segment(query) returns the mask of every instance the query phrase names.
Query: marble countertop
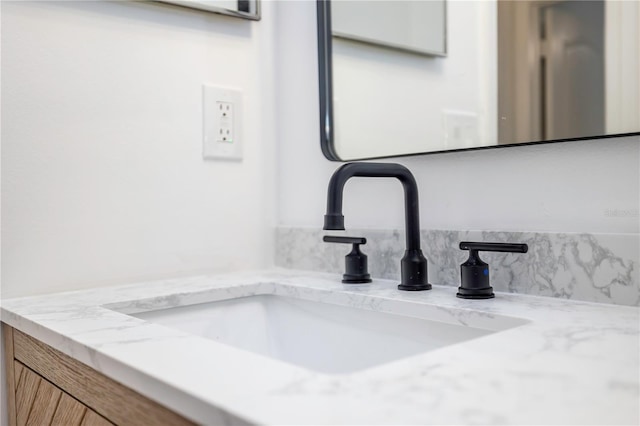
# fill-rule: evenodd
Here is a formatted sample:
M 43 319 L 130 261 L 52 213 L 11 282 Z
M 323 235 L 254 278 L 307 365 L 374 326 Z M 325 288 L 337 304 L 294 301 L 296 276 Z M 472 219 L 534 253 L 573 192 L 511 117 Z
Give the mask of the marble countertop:
M 500 293 L 494 299 L 478 301 L 456 299 L 455 288 L 435 286 L 428 292 L 400 292 L 393 281 L 377 280 L 368 285 L 348 286 L 341 284 L 339 275 L 283 270 L 276 270 L 166 280 L 1 301 L 2 321 L 38 339 L 194 421 L 205 424 L 453 424 L 640 424 L 640 317 L 638 308 Z M 319 373 L 126 315 L 132 313 L 257 294 L 275 294 L 390 312 L 400 309 L 432 311 L 448 322 L 463 324 L 478 317 L 507 316 L 526 320 L 525 325 L 349 374 L 335 375 Z

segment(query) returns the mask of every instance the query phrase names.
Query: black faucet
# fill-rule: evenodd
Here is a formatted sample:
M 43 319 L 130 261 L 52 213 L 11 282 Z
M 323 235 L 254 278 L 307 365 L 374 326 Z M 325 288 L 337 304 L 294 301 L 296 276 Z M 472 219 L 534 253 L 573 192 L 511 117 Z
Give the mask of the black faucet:
M 380 163 L 359 162 L 345 164 L 336 170 L 329 181 L 326 214 L 324 218 L 324 230 L 344 230 L 344 218 L 342 211 L 343 188 L 348 179 L 352 177 L 391 177 L 396 178 L 402 183 L 405 195 L 406 249 L 405 254 L 401 261 L 401 283 L 397 289 L 411 291 L 428 290 L 432 287 L 427 281 L 427 261 L 420 248 L 419 206 L 417 184 L 411 172 L 405 167 L 399 164 L 391 163 Z

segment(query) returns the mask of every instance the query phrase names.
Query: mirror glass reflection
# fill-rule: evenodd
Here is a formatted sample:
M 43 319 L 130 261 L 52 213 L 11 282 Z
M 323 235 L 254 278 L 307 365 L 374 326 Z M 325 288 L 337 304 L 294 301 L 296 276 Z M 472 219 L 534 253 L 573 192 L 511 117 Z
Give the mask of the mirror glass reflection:
M 412 31 L 418 21 L 437 29 L 428 36 L 423 30 L 420 36 L 437 45 L 440 33 L 442 49 L 412 49 L 398 43 L 379 42 L 368 37 L 345 36 L 348 32 L 356 33 L 367 26 L 361 21 L 375 18 L 379 13 L 367 14 L 368 8 L 406 9 L 414 1 L 361 1 L 339 0 L 330 3 L 330 25 L 337 24 L 329 39 L 330 67 L 321 68 L 321 76 L 329 86 L 327 105 L 321 105 L 323 124 L 329 118 L 325 140 L 335 160 L 361 159 L 524 143 L 598 137 L 640 132 L 640 2 L 611 0 L 561 1 L 538 0 L 504 1 L 489 0 L 440 2 L 447 12 L 421 16 L 417 13 L 386 13 L 387 18 L 401 20 L 383 28 L 387 32 L 394 28 Z M 345 17 L 348 12 L 358 16 Z
M 333 1 L 332 6 L 332 36 L 339 37 L 391 48 L 430 55 L 444 55 L 446 51 L 445 29 L 446 15 L 446 0 L 431 0 L 429 1 Z

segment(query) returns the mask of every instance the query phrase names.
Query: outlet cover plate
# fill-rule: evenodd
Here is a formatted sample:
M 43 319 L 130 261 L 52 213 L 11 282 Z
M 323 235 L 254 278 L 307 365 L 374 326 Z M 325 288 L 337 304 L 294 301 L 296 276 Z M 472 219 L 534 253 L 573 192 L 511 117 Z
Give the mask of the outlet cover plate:
M 479 136 L 479 118 L 477 113 L 469 111 L 453 110 L 446 109 L 442 111 L 443 113 L 443 128 L 445 147 L 447 149 L 456 149 L 471 148 L 480 145 Z
M 238 90 L 203 84 L 203 159 L 232 160 L 241 160 L 243 156 L 242 152 L 242 92 Z M 233 114 L 230 120 L 222 117 L 220 105 L 231 105 Z M 231 133 L 233 137 L 226 140 L 220 138 L 221 131 L 225 131 L 230 124 L 232 126 Z

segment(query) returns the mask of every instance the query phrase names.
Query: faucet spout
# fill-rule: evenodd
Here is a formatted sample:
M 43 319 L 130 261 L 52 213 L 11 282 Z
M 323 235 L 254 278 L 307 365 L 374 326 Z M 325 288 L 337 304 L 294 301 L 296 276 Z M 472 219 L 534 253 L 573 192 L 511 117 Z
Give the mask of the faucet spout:
M 401 261 L 402 279 L 399 289 L 404 290 L 429 290 L 432 286 L 427 283 L 427 262 L 422 253 L 420 246 L 419 210 L 418 189 L 414 176 L 407 168 L 399 164 L 391 163 L 359 163 L 347 163 L 336 170 L 329 181 L 327 200 L 327 209 L 324 219 L 324 230 L 344 230 L 344 217 L 342 211 L 343 191 L 345 183 L 352 177 L 389 177 L 398 179 L 403 185 L 405 200 L 405 218 L 406 248 L 405 255 Z

